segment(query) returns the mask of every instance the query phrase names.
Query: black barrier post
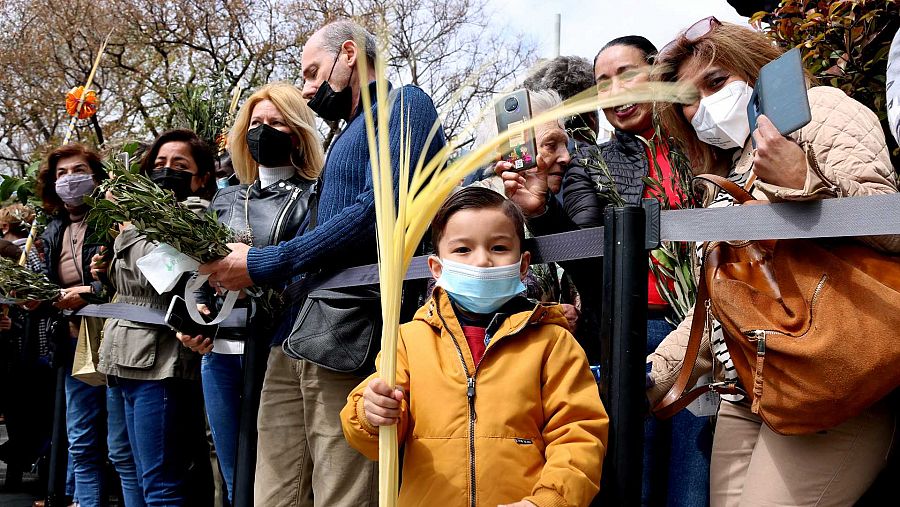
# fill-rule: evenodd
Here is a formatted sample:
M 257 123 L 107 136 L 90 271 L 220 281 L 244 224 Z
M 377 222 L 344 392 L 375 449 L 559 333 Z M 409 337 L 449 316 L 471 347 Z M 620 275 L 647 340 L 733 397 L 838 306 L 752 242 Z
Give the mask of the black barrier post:
M 243 358 L 244 374 L 240 414 L 238 442 L 233 479 L 233 499 L 232 506 L 237 507 L 253 507 L 253 495 L 257 445 L 257 419 L 261 392 L 270 345 L 269 340 L 248 338 L 245 343 Z
M 56 369 L 56 386 L 54 403 L 53 424 L 51 434 L 51 448 L 49 460 L 48 483 L 46 502 L 47 507 L 56 507 L 69 505 L 65 497 L 65 489 L 67 473 L 68 455 L 68 442 L 66 428 L 66 410 L 65 383 L 68 373 L 66 368 L 59 365 Z
M 604 274 L 604 303 L 602 313 L 602 330 L 604 357 L 602 368 L 602 394 L 610 419 L 609 446 L 604 468 L 604 496 L 607 505 L 640 505 L 641 500 L 643 437 L 645 406 L 645 372 L 647 329 L 647 274 L 648 266 L 645 211 L 640 207 L 608 208 L 605 213 Z

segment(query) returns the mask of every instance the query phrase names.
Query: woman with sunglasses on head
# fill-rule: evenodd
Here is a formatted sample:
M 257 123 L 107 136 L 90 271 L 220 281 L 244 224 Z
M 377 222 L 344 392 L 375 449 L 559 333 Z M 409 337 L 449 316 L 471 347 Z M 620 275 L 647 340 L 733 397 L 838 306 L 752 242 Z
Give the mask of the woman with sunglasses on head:
M 262 87 L 250 96 L 239 111 L 229 136 L 228 143 L 232 164 L 241 184 L 221 189 L 210 204 L 219 221 L 236 231 L 239 241 L 258 247 L 276 244 L 297 236 L 304 224 L 316 180 L 324 164 L 324 157 L 319 136 L 315 128 L 315 118 L 298 88 L 288 83 L 273 83 Z M 245 329 L 221 328 L 214 340 L 210 337 L 179 335 L 185 345 L 203 354 L 202 373 L 204 394 L 209 421 L 230 503 L 233 499 L 233 479 L 237 450 L 239 424 L 244 378 L 244 347 L 256 347 L 258 356 L 263 362 L 255 369 L 260 376 L 267 370 L 265 362 L 278 323 L 275 315 L 263 315 L 263 308 L 253 308 L 252 326 Z M 207 305 L 201 305 L 200 312 L 209 313 Z M 216 298 L 215 303 L 221 303 L 221 298 Z
M 604 109 L 603 113 L 615 130 L 612 139 L 603 144 L 580 149 L 573 154 L 563 177 L 561 197 L 562 207 L 555 198 L 548 199 L 547 177 L 539 172 L 534 175 L 504 172 L 507 195 L 521 207 L 528 217 L 529 228 L 539 235 L 604 225 L 604 209 L 611 204 L 639 205 L 643 197 L 663 198 L 643 182 L 645 177 L 656 180 L 665 191 L 664 201 L 677 208 L 682 198 L 677 182 L 680 178 L 678 172 L 689 173 L 691 168 L 679 164 L 679 158 L 662 132 L 657 133 L 651 103 L 633 103 Z M 644 471 L 642 494 L 642 505 L 664 505 L 705 506 L 708 502 L 708 471 L 712 433 L 709 419 L 684 411 L 668 422 L 648 418 L 645 423 Z M 656 54 L 656 47 L 643 36 L 631 35 L 610 40 L 594 58 L 594 74 L 598 95 L 602 98 L 619 94 L 649 81 L 650 68 Z M 652 270 L 648 270 L 648 328 L 647 353 L 652 352 L 673 328 L 667 319 L 672 317 L 671 309 L 659 292 L 657 279 Z M 595 264 L 580 261 L 567 267 L 587 305 L 599 308 L 601 283 L 596 276 L 598 269 Z M 587 350 L 591 364 L 599 364 L 599 350 Z M 497 170 L 509 169 L 500 163 Z
M 689 28 L 660 52 L 653 74 L 661 80 L 689 83 L 699 90 L 699 100 L 689 105 L 660 104 L 661 123 L 683 144 L 696 173 L 717 174 L 751 190 L 757 199 L 772 201 L 799 201 L 897 192 L 896 181 L 886 150 L 885 137 L 873 112 L 834 87 L 813 87 L 807 90 L 813 121 L 788 136 L 782 136 L 767 117 L 759 116 L 755 132 L 749 130 L 747 105 L 762 67 L 782 54 L 762 33 L 707 17 Z M 711 461 L 711 505 L 851 505 L 859 499 L 885 465 L 897 417 L 882 399 L 858 416 L 828 430 L 809 435 L 785 436 L 774 432 L 753 412 L 747 400 L 723 396 L 718 413 Z M 650 358 L 653 365 L 650 378 L 658 384 L 647 391 L 653 404 L 665 393 L 672 379 L 666 371 L 681 360 L 673 352 L 682 351 L 688 340 L 692 315 L 688 316 Z M 717 322 L 711 345 L 718 359 L 724 363 L 724 379 L 737 381 Z M 894 236 L 864 239 L 868 244 L 887 252 L 900 253 L 900 240 Z M 707 206 L 725 206 L 734 204 L 725 192 L 708 192 L 704 200 Z M 700 347 L 708 354 L 711 347 Z
M 169 327 L 119 319 L 108 319 L 100 347 L 98 369 L 107 375 L 108 384 L 121 391 L 124 402 L 125 421 L 109 421 L 110 429 L 126 430 L 131 443 L 140 484 L 137 499 L 126 498 L 126 505 L 169 506 L 193 505 L 200 496 L 194 493 L 189 484 L 209 461 L 201 458 L 204 429 L 202 410 L 198 408 L 202 396 L 198 381 L 200 356 L 183 347 Z M 190 130 L 176 129 L 161 133 L 147 151 L 140 164 L 140 172 L 162 188 L 171 192 L 179 202 L 199 213 L 205 212 L 210 197 L 215 190 L 214 156 L 206 143 Z M 157 248 L 158 244 L 143 237 L 134 226 L 124 223 L 113 244 L 113 255 L 107 267 L 99 256 L 94 258 L 96 278 L 107 277 L 115 291 L 114 301 L 150 308 L 165 313 L 173 296 L 184 288 L 183 282 L 170 292 L 159 295 L 139 269 L 137 261 Z

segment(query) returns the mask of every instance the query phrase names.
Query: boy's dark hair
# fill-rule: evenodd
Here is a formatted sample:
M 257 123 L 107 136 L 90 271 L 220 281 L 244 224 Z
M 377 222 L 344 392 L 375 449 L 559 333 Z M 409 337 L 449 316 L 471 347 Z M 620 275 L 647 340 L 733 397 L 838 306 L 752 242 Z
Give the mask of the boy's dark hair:
M 520 248 L 524 245 L 525 235 L 524 227 L 525 217 L 517 205 L 500 194 L 487 188 L 475 186 L 469 186 L 461 189 L 447 198 L 437 212 L 431 223 L 432 241 L 436 254 L 438 250 L 438 245 L 450 218 L 459 211 L 470 209 L 500 209 L 510 220 L 513 224 L 520 242 Z

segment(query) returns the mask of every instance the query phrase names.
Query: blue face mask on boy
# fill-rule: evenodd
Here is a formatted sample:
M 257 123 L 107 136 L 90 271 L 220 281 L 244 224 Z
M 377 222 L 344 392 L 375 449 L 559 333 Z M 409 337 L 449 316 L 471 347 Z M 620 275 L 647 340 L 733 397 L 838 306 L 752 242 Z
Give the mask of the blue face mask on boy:
M 489 267 L 480 267 L 459 263 L 441 258 L 442 271 L 441 275 L 437 280 L 436 285 L 444 289 L 452 301 L 466 311 L 481 314 L 488 314 L 493 313 L 518 294 L 526 290 L 526 286 L 522 283 L 520 271 L 521 262 L 505 266 Z

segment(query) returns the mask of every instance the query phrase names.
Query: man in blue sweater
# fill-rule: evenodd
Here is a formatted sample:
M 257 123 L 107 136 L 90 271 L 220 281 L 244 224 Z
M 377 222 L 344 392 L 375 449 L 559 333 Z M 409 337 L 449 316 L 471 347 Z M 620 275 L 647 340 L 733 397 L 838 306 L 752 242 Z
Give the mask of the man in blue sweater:
M 331 147 L 324 170 L 316 227 L 290 241 L 263 248 L 252 248 L 242 244 L 231 244 L 232 253 L 224 259 L 203 266 L 200 271 L 209 273 L 212 286 L 234 290 L 256 285 L 278 285 L 290 277 L 323 269 L 331 271 L 376 261 L 375 212 L 365 121 L 361 109 L 360 86 L 366 85 L 375 99 L 375 82 L 363 83 L 355 67 L 363 49 L 369 65 L 368 76 L 374 76 L 375 38 L 352 21 L 341 20 L 324 26 L 307 41 L 302 53 L 303 94 L 312 109 L 325 120 L 343 120 L 347 123 Z M 255 488 L 255 506 L 377 506 L 377 465 L 351 449 L 343 438 L 339 414 L 349 392 L 359 383 L 360 377 L 332 372 L 309 362 L 286 358 L 278 344 L 271 349 L 260 405 L 258 423 L 259 436 Z M 419 87 L 403 86 L 392 103 L 389 132 L 395 189 L 398 184 L 401 106 L 410 132 L 413 162 L 425 151 L 428 159 L 446 144 L 442 133 L 426 148 L 427 137 L 438 117 L 433 102 Z M 364 49 L 355 42 L 365 40 Z M 373 113 L 380 104 L 372 105 Z

